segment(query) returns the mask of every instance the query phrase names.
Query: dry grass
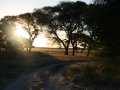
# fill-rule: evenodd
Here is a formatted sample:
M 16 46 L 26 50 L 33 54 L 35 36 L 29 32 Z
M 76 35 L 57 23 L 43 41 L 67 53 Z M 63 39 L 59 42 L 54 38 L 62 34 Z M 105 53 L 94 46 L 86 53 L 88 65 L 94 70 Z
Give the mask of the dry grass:
M 88 57 L 86 54 L 87 52 L 86 51 L 83 53 L 79 53 L 81 52 L 76 53 L 74 57 L 72 54 L 72 50 L 69 51 L 69 55 L 64 55 L 64 49 L 60 49 L 48 48 L 33 48 L 32 51 L 35 52 L 41 52 L 48 55 L 52 56 L 60 60 L 90 60 L 96 58 L 93 54 L 90 54 Z
M 4 86 L 5 85 L 9 82 L 10 82 L 15 79 L 15 77 L 19 76 L 21 73 L 30 72 L 31 72 L 41 67 L 41 66 L 54 64 L 62 61 L 62 62 L 66 61 L 79 60 L 93 60 L 94 57 L 92 56 L 87 57 L 85 53 L 81 54 L 82 53 L 76 53 L 75 57 L 74 55 L 73 57 L 71 51 L 70 51 L 69 55 L 64 55 L 64 49 L 57 49 L 41 48 L 32 48 L 32 52 L 33 53 L 29 54 L 25 52 L 21 53 L 16 53 L 18 54 L 14 53 L 15 54 L 9 53 L 0 53 L 0 69 L 1 67 L 0 76 L 0 90 L 2 90 L 2 89 Z

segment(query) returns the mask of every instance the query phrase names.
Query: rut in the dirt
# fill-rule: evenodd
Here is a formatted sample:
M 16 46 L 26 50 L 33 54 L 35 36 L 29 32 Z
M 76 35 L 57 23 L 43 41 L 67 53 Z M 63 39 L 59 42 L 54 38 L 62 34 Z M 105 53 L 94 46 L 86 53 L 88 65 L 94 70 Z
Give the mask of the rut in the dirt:
M 69 85 L 65 84 L 66 83 L 63 75 L 62 74 L 65 70 L 67 68 L 64 68 L 68 66 L 67 65 L 75 63 L 73 62 L 69 63 L 60 63 L 47 66 L 41 68 L 35 72 L 25 75 L 21 75 L 23 76 L 17 78 L 14 82 L 7 86 L 4 90 L 70 90 L 70 89 Z

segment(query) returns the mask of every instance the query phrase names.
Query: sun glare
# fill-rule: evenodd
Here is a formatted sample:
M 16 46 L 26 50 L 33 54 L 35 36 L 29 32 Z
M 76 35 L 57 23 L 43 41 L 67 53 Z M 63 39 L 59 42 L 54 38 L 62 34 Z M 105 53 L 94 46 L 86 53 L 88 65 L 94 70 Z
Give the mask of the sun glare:
M 36 47 L 48 47 L 48 45 L 47 42 L 48 44 L 48 39 L 46 38 L 44 33 L 41 32 L 35 40 L 34 39 L 33 46 Z M 15 35 L 23 37 L 28 39 L 29 38 L 29 34 L 23 29 L 22 25 L 18 24 L 17 25 L 17 29 L 15 33 Z
M 26 38 L 29 38 L 29 36 L 27 32 L 25 31 L 21 25 L 17 25 L 16 35 Z
M 53 41 L 48 40 L 48 38 L 46 38 L 44 32 L 43 32 L 39 33 L 39 35 L 37 37 L 37 39 L 36 37 L 33 43 L 33 46 L 36 47 L 53 47 L 51 48 L 55 47 L 54 48 L 60 47 L 52 42 Z M 29 34 L 26 32 L 22 26 L 23 25 L 17 24 L 16 25 L 17 28 L 15 34 L 17 36 L 23 37 L 28 39 L 29 38 Z M 64 32 L 58 32 L 60 35 L 62 39 L 64 37 L 65 38 Z
M 48 40 L 45 36 L 44 33 L 42 33 L 34 40 L 33 45 L 33 46 L 38 47 L 48 47 Z

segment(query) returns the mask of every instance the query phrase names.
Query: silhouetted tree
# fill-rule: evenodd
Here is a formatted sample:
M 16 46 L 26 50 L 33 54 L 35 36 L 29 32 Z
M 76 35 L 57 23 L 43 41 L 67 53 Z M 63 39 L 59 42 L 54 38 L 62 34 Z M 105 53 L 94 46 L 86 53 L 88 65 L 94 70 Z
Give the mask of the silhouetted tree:
M 103 4 L 109 4 L 119 2 L 119 0 L 93 0 L 93 3 L 96 4 L 102 5 Z
M 5 51 L 6 49 L 6 39 L 4 34 L 2 30 L 0 29 L 0 51 Z M 0 24 L 0 28 L 2 27 Z
M 0 20 L 0 25 L 1 39 L 0 37 L 1 41 L 0 39 L 1 43 L 0 41 L 1 47 L 2 48 L 9 50 L 14 50 L 20 47 L 17 47 L 17 44 L 15 44 L 16 43 L 15 38 L 15 34 L 14 36 L 16 29 L 16 24 L 15 26 L 16 17 L 14 16 L 6 16 Z M 14 44 L 13 43 L 14 41 Z
M 73 54 L 74 56 L 76 50 L 77 53 L 77 47 L 78 49 L 77 45 L 78 46 L 79 34 L 77 33 L 72 33 L 72 37 L 71 42 L 73 49 L 72 55 Z
M 97 4 L 89 5 L 89 12 L 87 22 L 92 29 L 92 31 L 96 34 L 97 38 L 100 42 L 100 43 L 102 46 L 104 51 L 108 51 L 108 53 L 115 54 L 119 54 L 120 46 L 120 40 L 117 38 L 120 38 L 120 12 L 119 14 L 120 6 L 120 1 L 118 0 L 103 0 L 106 2 L 103 4 Z M 100 0 L 95 0 L 98 1 Z
M 63 45 L 65 49 L 65 55 L 68 55 L 68 51 L 70 43 L 74 43 L 72 41 L 72 35 L 73 33 L 79 31 L 77 30 L 82 31 L 82 26 L 83 28 L 82 21 L 83 17 L 82 14 L 85 9 L 86 9 L 87 6 L 88 5 L 83 2 L 78 1 L 80 2 L 78 2 L 62 2 L 59 4 L 53 7 L 44 7 L 41 11 L 45 14 L 47 23 L 45 22 L 49 29 L 48 30 L 49 34 L 50 33 L 54 40 L 55 40 Z M 66 37 L 60 37 L 59 33 L 61 32 L 64 32 L 65 36 Z
M 24 13 L 26 14 L 21 14 L 17 17 L 18 21 L 24 28 L 28 33 L 29 35 L 29 39 L 30 43 L 27 44 L 31 44 L 28 46 L 31 46 L 27 49 L 29 49 L 28 52 L 31 52 L 32 44 L 35 39 L 38 35 L 41 28 L 37 25 L 35 18 L 34 19 L 33 14 L 29 13 Z

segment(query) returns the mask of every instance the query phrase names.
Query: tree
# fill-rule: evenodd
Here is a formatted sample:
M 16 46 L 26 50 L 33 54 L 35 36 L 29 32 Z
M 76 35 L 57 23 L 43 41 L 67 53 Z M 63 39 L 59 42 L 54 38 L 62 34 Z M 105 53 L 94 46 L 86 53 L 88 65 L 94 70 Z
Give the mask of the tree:
M 28 44 L 30 44 L 28 48 L 28 52 L 31 52 L 32 44 L 35 39 L 38 35 L 41 28 L 37 25 L 36 20 L 33 16 L 33 14 L 29 13 L 24 13 L 26 14 L 21 14 L 18 16 L 17 17 L 18 21 L 24 28 L 28 33 L 29 35 L 29 39 L 30 43 Z
M 0 51 L 5 51 L 6 49 L 6 39 L 5 41 L 6 37 L 5 39 L 4 34 L 2 30 L 0 29 Z M 0 28 L 2 27 L 0 24 Z
M 62 2 L 59 4 L 53 7 L 44 7 L 41 11 L 45 14 L 46 18 L 45 20 L 46 24 L 47 27 L 49 28 L 48 31 L 51 35 L 53 39 L 57 41 L 57 42 L 62 44 L 65 49 L 65 55 L 68 55 L 68 51 L 70 43 L 72 43 L 72 35 L 73 33 L 78 31 L 82 31 L 82 18 L 83 20 L 82 14 L 85 9 L 87 6 L 87 4 L 83 2 L 77 1 L 79 2 Z M 65 35 L 65 37 L 61 37 L 59 34 L 61 32 L 63 32 Z
M 120 38 L 119 36 L 120 32 L 120 16 L 119 18 L 120 14 L 119 11 L 120 7 L 119 4 L 120 6 L 120 1 L 118 0 L 102 0 L 106 3 L 102 4 L 97 4 L 89 5 L 89 10 L 90 10 L 88 15 L 88 19 L 86 20 L 88 25 L 92 28 L 92 31 L 96 34 L 97 38 L 100 42 L 100 43 L 102 46 L 104 51 L 112 55 L 114 54 L 117 55 L 117 54 L 119 55 L 120 44 L 120 40 L 117 38 Z M 99 1 L 101 0 L 97 0 L 95 1 Z
M 13 50 L 12 51 L 20 47 L 17 46 L 18 41 L 16 44 L 15 36 L 14 33 L 15 35 L 16 25 L 15 26 L 16 17 L 14 16 L 6 16 L 0 20 L 0 31 L 1 35 L 0 39 L 1 43 L 0 44 L 1 48 L 9 50 Z
M 119 0 L 93 0 L 93 3 L 96 4 L 102 5 L 103 4 L 110 4 L 115 2 L 119 2 Z

